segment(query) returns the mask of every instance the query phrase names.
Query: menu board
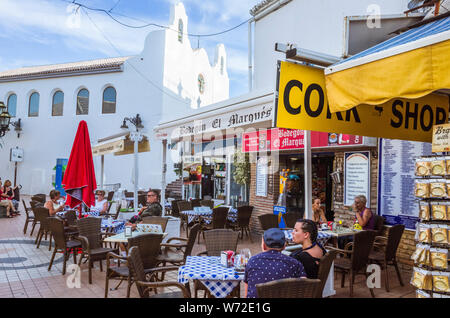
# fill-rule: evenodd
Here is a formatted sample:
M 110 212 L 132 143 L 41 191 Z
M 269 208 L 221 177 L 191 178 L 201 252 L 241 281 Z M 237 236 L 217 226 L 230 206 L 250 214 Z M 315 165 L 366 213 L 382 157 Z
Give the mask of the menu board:
M 267 157 L 261 157 L 257 160 L 256 173 L 256 196 L 267 196 L 268 171 Z
M 403 224 L 409 229 L 415 229 L 415 225 L 418 220 L 419 207 L 414 195 L 415 175 L 415 159 L 421 156 L 427 155 L 431 155 L 431 143 L 426 143 L 398 140 L 380 139 L 379 148 L 378 208 L 379 214 L 385 217 L 386 223 L 390 225 Z
M 370 152 L 350 152 L 345 154 L 345 161 L 344 173 L 345 175 L 344 190 L 345 206 L 350 206 L 354 203 L 354 198 L 359 195 L 364 195 L 370 204 Z

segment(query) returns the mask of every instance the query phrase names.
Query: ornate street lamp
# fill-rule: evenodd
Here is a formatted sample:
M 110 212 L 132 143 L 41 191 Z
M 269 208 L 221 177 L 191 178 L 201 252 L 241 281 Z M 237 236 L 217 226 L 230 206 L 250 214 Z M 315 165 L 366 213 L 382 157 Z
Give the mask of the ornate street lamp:
M 138 143 L 143 139 L 143 135 L 138 130 L 144 128 L 141 117 L 137 113 L 136 117 L 129 118 L 127 117 L 124 118 L 123 123 L 120 128 L 125 129 L 129 129 L 126 123 L 127 121 L 135 126 L 135 132 L 130 132 L 130 138 L 134 143 L 134 174 L 135 172 L 134 181 L 134 208 L 137 213 L 138 209 L 138 199 L 137 195 L 138 189 Z
M 3 137 L 9 129 L 10 120 L 11 116 L 10 115 L 7 111 L 7 107 L 5 106 L 3 102 L 0 102 L 0 137 Z

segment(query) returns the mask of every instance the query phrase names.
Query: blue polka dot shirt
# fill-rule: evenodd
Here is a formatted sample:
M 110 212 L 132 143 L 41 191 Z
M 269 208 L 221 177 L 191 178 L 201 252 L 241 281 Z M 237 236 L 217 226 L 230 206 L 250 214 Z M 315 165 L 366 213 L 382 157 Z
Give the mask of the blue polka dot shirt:
M 257 298 L 256 288 L 256 284 L 258 284 L 281 279 L 286 278 L 297 278 L 306 276 L 303 266 L 299 261 L 291 257 L 285 255 L 278 251 L 270 250 L 256 255 L 250 258 L 246 267 L 245 272 L 244 282 L 248 284 L 248 289 L 247 298 Z

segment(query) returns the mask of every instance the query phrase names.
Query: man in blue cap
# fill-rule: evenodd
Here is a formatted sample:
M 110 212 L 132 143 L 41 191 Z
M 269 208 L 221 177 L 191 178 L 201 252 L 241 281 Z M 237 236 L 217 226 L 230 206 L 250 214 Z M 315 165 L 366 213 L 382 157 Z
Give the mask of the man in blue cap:
M 257 298 L 256 288 L 256 284 L 259 284 L 275 280 L 286 278 L 293 278 L 306 277 L 303 266 L 299 261 L 283 254 L 281 252 L 285 247 L 286 242 L 284 232 L 277 228 L 271 228 L 264 232 L 261 247 L 263 252 L 252 257 L 250 259 L 246 267 L 244 280 L 245 286 L 245 295 L 249 298 Z

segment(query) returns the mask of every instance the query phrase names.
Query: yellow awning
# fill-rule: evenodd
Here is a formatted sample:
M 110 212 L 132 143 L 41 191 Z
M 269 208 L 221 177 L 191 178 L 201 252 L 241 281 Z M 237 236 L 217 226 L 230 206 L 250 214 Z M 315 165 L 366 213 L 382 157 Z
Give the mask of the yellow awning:
M 98 156 L 108 154 L 113 154 L 117 156 L 130 154 L 134 154 L 134 142 L 129 139 L 129 134 L 99 144 L 92 147 L 93 156 Z M 146 136 L 142 141 L 138 143 L 138 153 L 146 152 L 150 152 L 150 145 Z
M 373 105 L 379 105 L 397 97 L 412 99 L 419 98 L 441 89 L 450 89 L 450 15 L 412 29 L 350 58 L 331 66 L 325 70 L 326 83 L 330 112 L 345 111 L 362 104 Z

